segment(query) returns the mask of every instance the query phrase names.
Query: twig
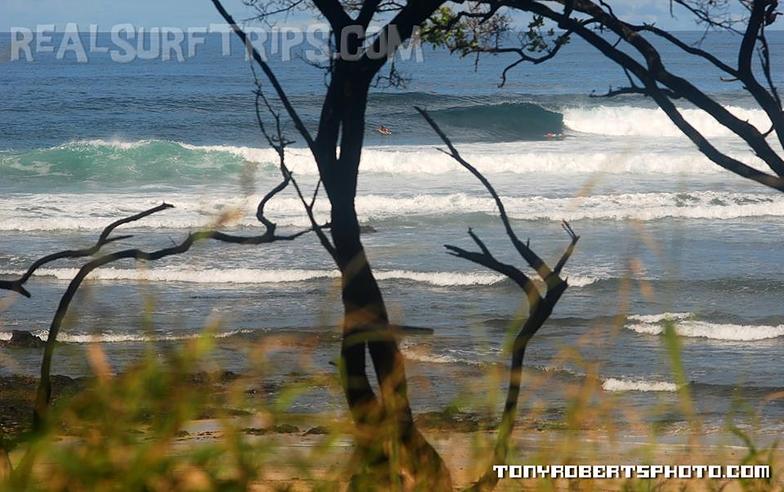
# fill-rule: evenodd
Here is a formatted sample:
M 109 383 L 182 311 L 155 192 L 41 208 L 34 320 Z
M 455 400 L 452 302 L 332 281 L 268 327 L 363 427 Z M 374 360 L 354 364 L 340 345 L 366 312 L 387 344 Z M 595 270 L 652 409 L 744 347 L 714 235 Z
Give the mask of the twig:
M 260 66 L 271 83 L 283 105 L 300 133 L 306 141 L 311 150 L 315 153 L 315 146 L 314 141 L 307 128 L 290 101 L 285 91 L 274 73 L 270 67 L 252 44 L 246 34 L 224 7 L 220 0 L 212 0 L 213 4 L 224 19 L 231 27 L 234 32 L 242 41 L 256 63 Z

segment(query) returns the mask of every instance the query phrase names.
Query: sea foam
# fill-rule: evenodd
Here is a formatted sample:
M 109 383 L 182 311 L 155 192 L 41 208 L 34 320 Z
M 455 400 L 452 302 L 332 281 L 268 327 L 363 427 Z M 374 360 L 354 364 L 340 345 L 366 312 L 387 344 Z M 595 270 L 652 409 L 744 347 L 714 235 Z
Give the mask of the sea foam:
M 90 274 L 89 279 L 106 281 L 140 281 L 209 284 L 270 284 L 303 282 L 320 279 L 338 279 L 340 274 L 335 270 L 318 270 L 288 269 L 278 270 L 237 268 L 221 269 L 202 268 L 198 269 L 168 267 L 149 269 L 123 269 L 110 267 L 96 270 Z M 383 281 L 406 281 L 425 284 L 438 287 L 463 286 L 491 286 L 505 281 L 505 276 L 484 272 L 431 272 L 400 270 L 379 270 L 374 272 L 377 279 Z M 71 280 L 79 271 L 74 268 L 42 268 L 35 273 L 38 277 L 50 277 L 60 280 Z M 572 287 L 584 287 L 592 284 L 603 278 L 596 275 L 565 275 Z M 0 272 L 9 275 L 21 275 L 22 271 Z
M 626 379 L 608 378 L 602 382 L 602 387 L 605 391 L 616 392 L 638 391 L 641 392 L 672 392 L 677 391 L 677 387 L 674 383 L 655 381 L 651 381 L 640 379 Z
M 666 323 L 670 322 L 674 323 L 676 333 L 681 336 L 688 337 L 740 342 L 773 339 L 784 336 L 784 325 L 773 326 L 761 325 L 746 325 L 715 323 L 693 319 L 695 315 L 688 313 L 665 313 L 660 315 L 632 316 L 627 317 L 631 321 L 636 321 L 636 323 L 630 323 L 625 326 L 628 330 L 647 335 L 660 335 L 664 332 Z
M 600 173 L 619 174 L 712 174 L 722 171 L 690 146 L 684 146 L 672 151 L 636 144 L 634 151 L 629 151 L 628 144 L 614 145 L 606 141 L 601 148 L 592 146 L 580 139 L 553 144 L 545 142 L 512 142 L 488 144 L 473 143 L 459 145 L 462 156 L 485 174 L 507 173 L 512 174 L 542 174 L 565 175 Z M 464 173 L 463 168 L 450 157 L 440 152 L 432 145 L 400 145 L 396 146 L 369 146 L 363 149 L 360 172 L 400 175 L 434 175 Z M 200 152 L 232 155 L 247 162 L 267 164 L 276 162 L 277 155 L 270 149 L 235 146 L 197 146 L 181 144 L 183 148 Z M 290 149 L 286 161 L 299 175 L 317 175 L 317 168 L 309 152 L 304 149 Z M 746 155 L 741 152 L 730 152 L 738 160 L 748 160 Z M 748 164 L 755 165 L 752 159 Z
M 698 191 L 679 193 L 633 193 L 596 195 L 584 197 L 558 197 L 528 196 L 508 197 L 503 200 L 512 219 L 556 221 L 565 220 L 653 221 L 668 218 L 726 220 L 748 217 L 784 217 L 784 196 L 771 193 L 748 193 Z M 132 194 L 94 194 L 7 195 L 0 197 L 0 230 L 17 231 L 98 230 L 120 217 L 160 204 L 147 196 Z M 463 193 L 435 194 L 424 193 L 405 195 L 389 195 L 369 194 L 359 196 L 356 201 L 359 216 L 362 221 L 377 221 L 477 214 L 498 215 L 495 203 L 488 196 Z M 236 210 L 238 219 L 230 225 L 258 227 L 255 212 L 258 196 L 243 200 L 178 193 L 171 196 L 170 202 L 176 205 L 176 209 L 156 214 L 129 226 L 156 229 L 185 229 L 207 227 L 229 211 Z M 286 196 L 274 200 L 268 204 L 267 213 L 281 226 L 308 227 L 309 223 L 298 198 Z M 328 220 L 328 204 L 321 200 L 315 211 L 319 220 Z
M 160 341 L 176 341 L 194 339 L 203 336 L 203 334 L 157 334 L 149 335 L 129 333 L 94 333 L 88 334 L 80 333 L 60 333 L 57 338 L 57 342 L 64 343 L 82 344 L 91 343 L 136 343 Z M 238 335 L 253 333 L 253 330 L 234 330 L 215 334 L 212 338 L 220 339 L 232 337 Z M 33 331 L 32 334 L 44 340 L 48 338 L 48 331 L 44 330 Z M 11 339 L 13 333 L 7 332 L 0 332 L 0 340 L 7 341 Z
M 299 269 L 269 270 L 237 268 L 233 269 L 185 269 L 164 267 L 159 269 L 129 269 L 107 268 L 94 271 L 89 278 L 96 280 L 113 281 L 127 280 L 139 281 L 218 284 L 250 284 L 291 283 L 322 279 L 339 278 L 339 273 L 334 270 L 307 270 Z M 401 280 L 440 286 L 493 285 L 504 280 L 504 276 L 481 272 L 422 272 L 398 270 L 385 271 L 381 270 L 374 273 L 379 280 Z M 62 280 L 71 280 L 76 274 L 78 270 L 68 268 L 40 269 L 36 276 L 47 276 Z
M 683 135 L 660 108 L 646 108 L 627 106 L 597 106 L 588 108 L 573 108 L 564 110 L 564 122 L 568 128 L 579 132 L 603 135 L 620 136 L 671 137 L 683 137 Z M 706 137 L 727 137 L 733 135 L 728 129 L 720 124 L 710 114 L 698 109 L 680 109 L 686 120 L 694 126 Z M 727 110 L 742 120 L 747 121 L 763 131 L 770 127 L 771 123 L 764 111 L 756 109 L 747 109 L 734 106 L 725 106 Z

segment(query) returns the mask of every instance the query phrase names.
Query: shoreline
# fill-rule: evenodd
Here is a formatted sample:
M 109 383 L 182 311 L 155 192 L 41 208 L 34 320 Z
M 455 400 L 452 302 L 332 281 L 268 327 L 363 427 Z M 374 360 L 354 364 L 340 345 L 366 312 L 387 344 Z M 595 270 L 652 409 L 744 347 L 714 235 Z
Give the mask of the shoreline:
M 91 432 L 105 433 L 91 447 L 128 446 L 132 449 L 152 447 L 172 456 L 191 456 L 200 453 L 226 453 L 234 442 L 263 450 L 253 458 L 263 478 L 254 490 L 270 490 L 291 485 L 291 490 L 310 490 L 325 480 L 333 485 L 345 483 L 351 465 L 353 425 L 344 403 L 336 369 L 326 364 L 310 365 L 308 357 L 293 365 L 276 365 L 276 361 L 299 355 L 318 340 L 274 338 L 251 346 L 229 344 L 237 350 L 254 350 L 244 355 L 254 361 L 268 349 L 277 356 L 251 371 L 231 372 L 202 357 L 212 344 L 195 339 L 161 359 L 167 350 L 142 360 L 116 375 L 111 373 L 99 345 L 84 346 L 84 355 L 95 376 L 76 378 L 53 375 L 53 429 L 44 439 L 51 450 L 37 462 L 35 473 L 62 466 L 56 450 L 73 443 L 89 442 Z M 567 399 L 555 407 L 533 397 L 520 405 L 512 438 L 514 452 L 506 462 L 513 464 L 736 464 L 746 459 L 750 448 L 725 428 L 704 427 L 696 440 L 680 414 L 660 411 L 658 422 L 648 414 L 633 415 L 620 399 L 605 394 L 595 378 L 576 383 L 547 373 L 524 377 L 535 395 L 541 385 L 557 386 Z M 455 485 L 468 485 L 483 473 L 492 456 L 500 399 L 491 404 L 487 393 L 489 373 L 470 381 L 486 369 L 471 366 L 458 371 L 445 365 L 436 366 L 442 381 L 457 378 L 480 400 L 464 407 L 442 401 L 461 401 L 464 395 L 438 402 L 430 396 L 446 391 L 426 376 L 427 367 L 415 362 L 408 367 L 411 392 L 437 411 L 424 411 L 416 401 L 412 402 L 416 424 L 449 465 Z M 37 377 L 0 375 L 0 430 L 6 438 L 30 429 Z M 503 481 L 497 490 L 516 490 L 541 487 L 541 482 Z M 297 411 L 294 403 L 298 391 L 314 391 L 308 411 Z M 751 434 L 753 444 L 761 448 L 777 437 L 757 431 Z M 600 490 L 621 490 L 624 483 L 598 481 Z M 16 466 L 27 445 L 23 440 L 10 456 Z M 771 457 L 779 472 L 784 454 L 778 450 Z M 569 481 L 548 483 L 554 490 L 570 489 Z M 506 371 L 499 368 L 496 384 L 506 380 Z M 607 398 L 599 404 L 589 402 L 598 394 Z M 95 406 L 97 413 L 80 414 L 80 410 Z M 320 405 L 324 398 L 334 398 L 335 405 Z M 581 412 L 575 416 L 569 405 L 576 402 Z M 152 383 L 157 389 L 138 390 Z M 162 433 L 160 425 L 174 425 Z M 121 404 L 118 415 L 108 415 Z M 149 401 L 134 401 L 140 395 Z
M 748 449 L 742 446 L 709 444 L 691 445 L 687 443 L 649 443 L 641 436 L 616 436 L 612 438 L 592 433 L 590 438 L 568 431 L 551 429 L 543 430 L 519 428 L 512 434 L 513 450 L 507 463 L 511 465 L 715 465 L 746 464 Z M 275 450 L 273 455 L 258 465 L 265 469 L 251 490 L 310 490 L 323 485 L 340 488 L 347 485 L 354 443 L 350 433 L 334 433 L 319 425 L 306 430 L 290 424 L 277 424 L 266 429 L 256 428 L 240 429 L 245 441 L 251 445 L 258 444 Z M 460 431 L 424 427 L 422 432 L 442 457 L 450 470 L 455 491 L 473 483 L 490 464 L 495 436 L 493 430 Z M 173 456 L 217 446 L 243 422 L 239 416 L 229 420 L 213 419 L 191 420 L 167 445 L 167 453 Z M 547 479 L 511 480 L 499 481 L 496 490 L 540 490 L 543 484 L 554 490 L 574 490 L 575 485 L 593 490 L 626 490 L 629 481 L 596 479 L 586 480 Z M 766 490 L 784 490 L 784 449 L 770 455 L 772 483 Z M 695 483 L 687 480 L 657 479 L 640 482 L 658 490 L 680 490 Z M 722 490 L 743 490 L 740 480 L 718 480 Z M 9 455 L 15 467 L 22 457 L 23 449 L 15 449 Z M 62 443 L 72 442 L 66 435 L 57 439 Z M 140 436 L 144 440 L 144 431 L 134 429 Z M 42 470 L 47 467 L 47 463 L 40 463 Z
M 251 417 L 257 412 L 268 413 L 267 408 L 288 388 L 279 375 L 267 379 L 254 375 L 222 370 L 213 372 L 203 371 L 185 373 L 180 383 L 194 390 L 203 391 L 212 397 L 205 406 L 199 409 L 193 421 L 209 421 L 227 417 Z M 534 433 L 549 432 L 576 433 L 595 431 L 613 433 L 619 432 L 618 425 L 626 424 L 638 432 L 638 440 L 643 438 L 640 429 L 651 431 L 652 436 L 669 444 L 676 444 L 679 439 L 690 433 L 690 423 L 681 416 L 671 415 L 669 420 L 655 420 L 651 416 L 635 415 L 634 419 L 620 420 L 620 415 L 607 414 L 597 417 L 598 426 L 582 421 L 575 425 L 570 424 L 568 410 L 555 407 L 527 409 L 521 404 L 516 420 L 516 429 Z M 0 433 L 6 436 L 19 434 L 29 430 L 38 377 L 14 374 L 0 376 Z M 500 414 L 483 410 L 465 410 L 451 404 L 436 410 L 417 409 L 415 404 L 414 416 L 417 426 L 425 431 L 439 433 L 480 433 L 495 432 Z M 280 412 L 291 416 L 282 422 L 286 425 L 300 425 L 295 429 L 281 432 L 286 433 L 306 432 L 323 427 L 321 423 L 348 419 L 348 411 L 338 404 L 337 408 L 324 407 L 319 410 L 307 411 L 287 409 Z M 95 376 L 73 377 L 54 374 L 52 378 L 52 407 L 88 391 L 101 379 Z M 727 428 L 701 426 L 702 435 L 712 446 L 733 433 Z M 321 380 L 320 386 L 329 391 L 340 391 L 328 374 L 313 375 Z M 307 381 L 307 375 L 294 371 L 282 377 L 290 379 L 292 385 L 297 386 L 298 380 Z M 421 382 L 413 369 L 410 384 L 416 387 Z M 762 435 L 767 446 L 776 436 Z M 119 380 L 127 374 L 121 373 L 108 377 Z M 309 427 L 301 423 L 309 420 L 319 422 Z M 241 399 L 236 399 L 238 388 L 242 392 Z M 258 434 L 277 433 L 272 429 Z M 755 433 L 762 433 L 765 429 L 756 429 Z

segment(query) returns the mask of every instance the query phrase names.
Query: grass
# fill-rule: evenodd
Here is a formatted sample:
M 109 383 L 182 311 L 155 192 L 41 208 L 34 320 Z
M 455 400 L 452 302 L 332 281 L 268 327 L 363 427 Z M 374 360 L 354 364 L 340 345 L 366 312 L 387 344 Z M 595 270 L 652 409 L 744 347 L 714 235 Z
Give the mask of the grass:
M 210 360 L 215 344 L 213 325 L 204 335 L 162 355 L 151 348 L 146 356 L 119 375 L 112 375 L 100 345 L 91 345 L 87 352 L 93 376 L 56 400 L 43 430 L 18 437 L 12 453 L 13 469 L 0 483 L 0 491 L 53 490 L 93 491 L 116 490 L 237 490 L 274 489 L 338 490 L 345 485 L 354 463 L 348 446 L 354 429 L 347 414 L 336 412 L 301 415 L 290 412 L 297 398 L 313 390 L 341 393 L 337 375 L 310 375 L 305 371 L 289 371 L 290 382 L 275 388 L 274 396 L 260 400 L 248 394 L 248 379 L 263 380 L 266 367 L 264 353 L 276 347 L 269 339 L 248 351 L 257 357 L 253 374 L 243 375 L 222 371 Z M 742 452 L 730 445 L 704 446 L 701 426 L 691 404 L 687 385 L 682 385 L 674 408 L 666 408 L 666 416 L 636 415 L 630 409 L 618 408 L 622 400 L 603 391 L 595 369 L 573 349 L 567 349 L 559 357 L 585 366 L 587 377 L 579 382 L 565 382 L 546 374 L 526 374 L 524 399 L 510 462 L 527 464 L 660 463 L 662 458 L 679 463 L 723 463 L 770 464 L 774 470 L 773 480 L 737 480 L 728 486 L 745 490 L 780 490 L 783 469 L 775 446 L 757 446 L 750 434 L 734 423 L 734 415 L 728 415 L 726 428 L 742 445 Z M 466 392 L 441 411 L 419 414 L 417 421 L 449 463 L 457 465 L 453 473 L 457 483 L 477 476 L 490 458 L 497 415 L 475 393 Z M 524 482 L 526 487 L 537 490 L 575 489 L 586 490 L 674 490 L 683 487 L 722 491 L 729 483 L 716 480 L 678 482 L 673 480 L 567 481 L 542 479 Z M 538 386 L 561 384 L 566 404 L 560 411 L 535 400 Z M 679 357 L 678 338 L 670 328 L 661 340 L 668 348 L 676 382 L 686 381 Z M 685 423 L 689 433 L 681 445 L 673 447 L 657 442 L 666 427 Z M 489 365 L 481 370 L 485 388 L 498 386 L 506 369 Z M 631 430 L 646 441 L 631 445 L 623 439 Z M 741 399 L 735 407 L 737 416 L 749 414 Z M 457 442 L 470 447 L 463 455 L 450 448 Z M 519 482 L 501 481 L 500 489 L 521 486 Z M 651 413 L 662 415 L 662 408 Z

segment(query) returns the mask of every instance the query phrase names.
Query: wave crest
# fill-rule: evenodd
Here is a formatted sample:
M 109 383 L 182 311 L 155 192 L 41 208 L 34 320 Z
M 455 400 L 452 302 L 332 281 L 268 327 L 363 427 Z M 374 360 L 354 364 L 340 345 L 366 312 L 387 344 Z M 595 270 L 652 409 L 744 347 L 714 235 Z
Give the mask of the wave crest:
M 666 322 L 674 322 L 676 334 L 684 337 L 703 338 L 715 340 L 743 342 L 766 340 L 784 337 L 784 325 L 775 326 L 726 324 L 695 320 L 692 313 L 665 313 L 660 315 L 638 316 L 629 316 L 627 319 L 640 322 L 625 325 L 627 329 L 641 334 L 652 335 L 660 335 L 664 332 Z
M 605 391 L 614 392 L 625 392 L 629 391 L 648 392 L 673 392 L 677 391 L 677 387 L 674 383 L 654 381 L 649 381 L 640 379 L 636 380 L 609 378 L 602 382 L 602 387 Z
M 24 151 L 0 151 L 0 170 L 9 180 L 55 180 L 59 183 L 79 183 L 87 181 L 116 185 L 120 183 L 155 184 L 197 184 L 237 178 L 246 170 L 256 165 L 265 176 L 278 175 L 276 154 L 272 149 L 225 145 L 198 145 L 169 141 L 145 140 L 130 142 L 115 140 L 87 140 L 67 143 L 53 148 Z M 580 138 L 568 138 L 560 142 L 540 142 L 472 143 L 459 145 L 462 155 L 484 173 L 537 174 L 567 175 L 597 173 L 624 174 L 714 174 L 722 171 L 693 148 L 685 146 L 666 150 L 649 145 L 637 145 L 632 153 L 626 144 L 614 146 L 606 142 L 599 146 Z M 463 169 L 448 156 L 437 151 L 433 145 L 398 145 L 394 146 L 368 146 L 363 149 L 361 168 L 363 173 L 408 175 L 464 173 Z M 287 163 L 298 175 L 315 176 L 319 172 L 308 149 L 288 148 Z M 729 154 L 741 160 L 749 160 L 741 150 Z M 751 160 L 750 165 L 760 166 Z
M 161 341 L 177 341 L 195 339 L 205 335 L 200 333 L 196 334 L 170 334 L 148 335 L 128 333 L 98 333 L 86 334 L 62 333 L 57 336 L 58 343 L 88 344 L 86 343 L 141 343 Z M 217 334 L 211 337 L 216 339 L 220 339 L 253 333 L 255 330 L 234 330 Z M 49 332 L 45 330 L 33 331 L 33 335 L 45 340 Z M 0 340 L 5 341 L 11 340 L 12 332 L 0 332 Z
M 660 108 L 646 108 L 627 106 L 597 106 L 588 108 L 574 108 L 564 110 L 564 121 L 567 127 L 577 132 L 612 136 L 677 137 L 683 137 L 682 133 Z M 729 137 L 735 135 L 704 111 L 697 109 L 681 109 L 683 116 L 706 137 Z M 763 110 L 749 109 L 733 106 L 725 106 L 727 110 L 741 119 L 749 122 L 764 132 L 772 124 Z
M 136 281 L 219 284 L 253 284 L 294 283 L 320 279 L 339 278 L 339 273 L 334 270 L 304 270 L 300 269 L 270 270 L 240 268 L 236 269 L 185 269 L 164 267 L 156 269 L 130 269 L 108 268 L 96 270 L 88 277 L 94 280 L 113 281 L 125 280 Z M 402 280 L 442 287 L 455 286 L 488 286 L 505 281 L 503 276 L 482 272 L 423 272 L 400 270 L 385 271 L 381 269 L 374 274 L 380 280 Z M 40 269 L 35 276 L 50 277 L 60 280 L 70 280 L 79 272 L 74 268 L 59 268 L 55 269 Z M 7 272 L 16 276 L 22 272 Z
M 519 220 L 600 220 L 623 221 L 629 220 L 650 221 L 668 218 L 726 220 L 748 217 L 784 217 L 784 197 L 770 193 L 741 193 L 704 191 L 683 193 L 637 193 L 556 198 L 539 196 L 504 198 L 511 218 Z M 13 195 L 0 196 L 0 230 L 15 231 L 99 230 L 122 214 L 135 213 L 159 204 L 143 195 L 129 194 L 50 194 L 41 196 Z M 483 214 L 497 216 L 496 204 L 489 197 L 460 193 L 447 194 L 389 195 L 362 195 L 355 201 L 362 221 L 376 221 Z M 255 216 L 256 198 L 239 201 L 227 198 L 206 200 L 198 195 L 172 194 L 170 201 L 178 206 L 176 210 L 149 217 L 131 227 L 159 229 L 185 229 L 207 227 L 227 211 L 234 210 L 239 214 L 236 226 L 258 227 Z M 306 227 L 310 225 L 299 200 L 292 197 L 282 197 L 270 202 L 267 212 L 281 226 Z M 328 219 L 328 204 L 323 200 L 318 203 L 316 213 L 320 221 Z

